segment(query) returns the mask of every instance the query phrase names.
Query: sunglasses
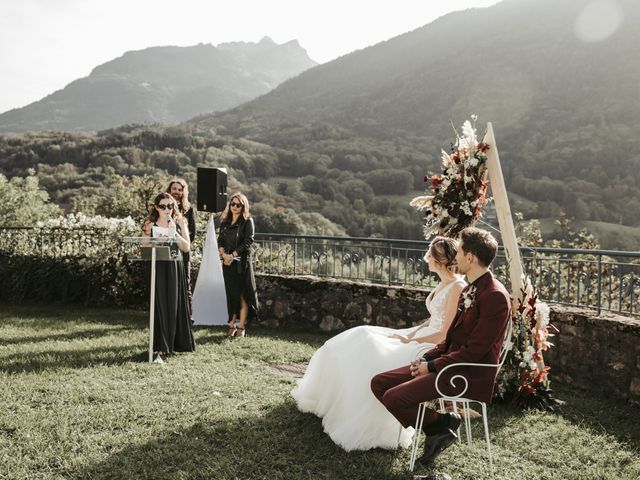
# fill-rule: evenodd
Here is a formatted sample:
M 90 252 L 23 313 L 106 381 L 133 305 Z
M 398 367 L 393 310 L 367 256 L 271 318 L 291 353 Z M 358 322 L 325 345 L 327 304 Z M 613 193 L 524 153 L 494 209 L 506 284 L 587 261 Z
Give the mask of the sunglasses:
M 173 204 L 158 204 L 157 207 L 159 209 L 164 210 L 166 209 L 173 210 Z
M 230 205 L 230 207 L 238 208 L 242 208 L 240 207 L 244 206 L 240 203 L 231 202 Z

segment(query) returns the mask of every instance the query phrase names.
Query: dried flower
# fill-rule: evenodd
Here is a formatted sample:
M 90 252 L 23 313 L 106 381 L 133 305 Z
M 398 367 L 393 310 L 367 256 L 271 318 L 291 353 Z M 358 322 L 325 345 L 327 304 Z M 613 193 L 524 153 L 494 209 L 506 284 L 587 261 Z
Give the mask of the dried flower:
M 441 150 L 442 168 L 442 173 L 424 176 L 427 184 L 427 197 L 432 198 L 429 206 L 412 201 L 410 205 L 425 211 L 425 219 L 424 234 L 427 239 L 435 234 L 454 236 L 462 230 L 480 219 L 482 215 L 481 209 L 489 202 L 486 196 L 487 190 L 487 170 L 486 166 L 487 158 L 485 153 L 489 147 L 486 143 L 478 143 L 475 123 L 477 116 L 472 117 L 474 124 L 468 121 L 464 122 L 461 135 L 454 129 L 456 136 L 456 142 L 452 146 L 451 154 Z
M 539 301 L 533 285 L 528 277 L 523 277 L 523 285 L 518 303 L 513 313 L 513 331 L 512 335 L 513 347 L 498 375 L 496 392 L 501 398 L 510 397 L 513 404 L 534 405 L 545 407 L 551 407 L 554 401 L 551 395 L 550 384 L 548 376 L 551 367 L 545 366 L 543 353 L 554 345 L 547 340 L 552 335 L 550 331 L 557 332 L 556 328 L 549 324 L 549 316 L 550 310 L 547 304 Z

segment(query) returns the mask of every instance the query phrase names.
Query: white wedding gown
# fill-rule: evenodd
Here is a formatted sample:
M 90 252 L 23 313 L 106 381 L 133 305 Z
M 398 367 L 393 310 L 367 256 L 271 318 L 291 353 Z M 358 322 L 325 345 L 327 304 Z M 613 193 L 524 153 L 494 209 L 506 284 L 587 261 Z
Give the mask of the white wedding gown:
M 336 444 L 348 451 L 376 448 L 395 449 L 399 446 L 409 447 L 414 429 L 410 427 L 402 430 L 399 440 L 400 424 L 375 397 L 370 388 L 370 381 L 376 374 L 409 364 L 416 356 L 417 349 L 428 344 L 412 342 L 406 344 L 397 339 L 388 338 L 393 334 L 405 335 L 417 329 L 415 339 L 441 331 L 447 294 L 453 284 L 464 281 L 460 276 L 456 281 L 442 287 L 433 298 L 427 297 L 426 304 L 431 316 L 428 325 L 397 330 L 391 328 L 372 326 L 358 326 L 341 333 L 327 341 L 312 357 L 303 377 L 291 393 L 297 403 L 299 410 L 312 413 L 322 418 L 324 430 Z

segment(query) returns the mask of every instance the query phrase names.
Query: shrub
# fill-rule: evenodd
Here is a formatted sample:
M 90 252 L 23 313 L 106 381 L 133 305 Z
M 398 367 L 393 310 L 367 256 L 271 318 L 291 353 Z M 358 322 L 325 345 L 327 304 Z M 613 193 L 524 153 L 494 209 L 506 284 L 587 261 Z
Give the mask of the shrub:
M 145 302 L 146 278 L 144 263 L 130 261 L 128 254 L 134 252 L 134 246 L 122 244 L 122 237 L 140 235 L 140 227 L 130 217 L 119 219 L 71 214 L 66 217 L 60 217 L 37 223 L 36 227 L 28 229 L 5 229 L 0 236 L 0 300 L 16 302 L 27 300 L 49 302 L 55 301 L 96 305 L 115 305 L 124 306 L 141 305 Z

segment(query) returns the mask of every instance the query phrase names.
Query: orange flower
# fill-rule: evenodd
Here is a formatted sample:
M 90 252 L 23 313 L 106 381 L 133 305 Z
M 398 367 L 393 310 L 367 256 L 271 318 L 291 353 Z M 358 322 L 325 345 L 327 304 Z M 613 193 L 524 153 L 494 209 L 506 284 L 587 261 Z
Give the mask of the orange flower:
M 548 336 L 548 332 L 546 328 L 541 328 L 543 329 L 538 329 L 535 334 L 535 339 L 538 344 L 540 344 L 545 343 Z
M 535 377 L 533 381 L 535 383 L 543 383 L 547 378 L 550 368 L 549 366 L 545 366 L 543 370 L 538 373 Z

